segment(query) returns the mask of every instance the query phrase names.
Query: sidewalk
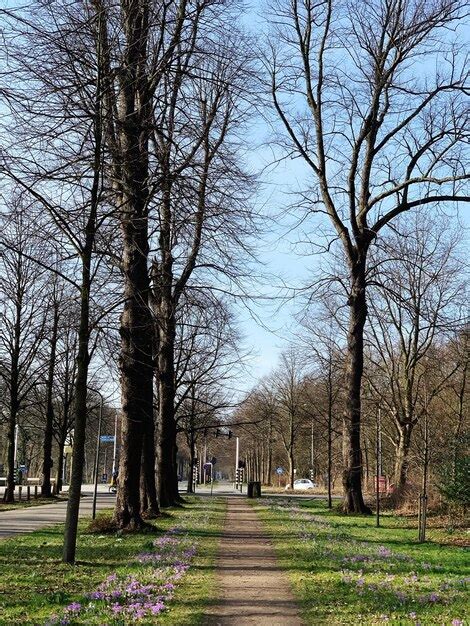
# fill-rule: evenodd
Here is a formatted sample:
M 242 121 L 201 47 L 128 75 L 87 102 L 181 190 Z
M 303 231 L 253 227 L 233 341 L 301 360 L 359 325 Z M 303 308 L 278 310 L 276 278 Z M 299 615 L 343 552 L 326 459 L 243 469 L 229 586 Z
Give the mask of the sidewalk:
M 225 527 L 216 564 L 217 585 L 216 590 L 218 601 L 207 611 L 204 626 L 254 625 L 261 626 L 301 626 L 298 608 L 290 589 L 287 577 L 278 566 L 273 548 L 254 509 L 241 498 L 229 497 Z

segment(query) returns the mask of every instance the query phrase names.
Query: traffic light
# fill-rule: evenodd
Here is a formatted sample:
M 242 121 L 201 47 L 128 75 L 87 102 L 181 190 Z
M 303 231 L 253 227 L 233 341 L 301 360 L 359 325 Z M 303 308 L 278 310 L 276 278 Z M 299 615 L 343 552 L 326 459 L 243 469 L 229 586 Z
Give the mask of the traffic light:
M 228 432 L 228 439 L 231 439 L 233 435 L 233 433 L 230 429 Z

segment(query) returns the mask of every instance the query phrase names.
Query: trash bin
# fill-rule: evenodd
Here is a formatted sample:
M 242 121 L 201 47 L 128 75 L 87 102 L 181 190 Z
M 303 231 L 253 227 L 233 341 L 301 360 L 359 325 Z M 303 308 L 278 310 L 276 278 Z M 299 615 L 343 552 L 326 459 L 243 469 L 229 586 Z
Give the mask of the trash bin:
M 248 483 L 247 493 L 247 497 L 250 498 L 257 498 L 261 497 L 261 483 L 258 481 L 252 481 Z

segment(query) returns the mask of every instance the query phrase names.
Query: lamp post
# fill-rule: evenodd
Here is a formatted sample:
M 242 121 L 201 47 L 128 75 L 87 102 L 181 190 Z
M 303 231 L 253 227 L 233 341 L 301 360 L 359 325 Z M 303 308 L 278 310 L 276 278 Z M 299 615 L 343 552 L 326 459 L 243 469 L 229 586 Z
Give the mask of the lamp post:
M 236 436 L 236 440 L 235 461 L 235 488 L 238 489 L 238 479 L 239 459 L 239 438 L 240 437 Z
M 14 466 L 16 469 L 17 465 L 18 447 L 18 445 L 19 425 L 15 423 L 14 440 Z
M 101 393 L 95 390 L 93 391 L 99 395 L 101 400 L 100 405 L 99 417 L 98 424 L 98 432 L 96 450 L 94 468 L 94 487 L 93 494 L 92 515 L 92 519 L 95 519 L 96 515 L 96 508 L 97 494 L 98 480 L 99 466 L 98 468 L 100 448 L 101 438 L 102 420 L 104 399 Z
M 116 408 L 115 415 L 114 436 L 113 453 L 112 472 L 112 476 L 116 475 L 115 474 L 116 469 L 117 441 L 117 435 L 118 415 L 118 411 Z

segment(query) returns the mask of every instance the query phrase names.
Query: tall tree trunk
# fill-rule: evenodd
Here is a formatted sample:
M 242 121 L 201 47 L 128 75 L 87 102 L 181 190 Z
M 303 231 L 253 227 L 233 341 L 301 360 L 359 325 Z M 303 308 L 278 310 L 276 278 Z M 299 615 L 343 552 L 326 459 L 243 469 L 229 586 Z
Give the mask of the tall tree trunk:
M 147 230 L 147 221 L 142 212 L 144 207 L 142 202 L 140 221 L 135 218 L 123 222 L 124 248 L 123 266 L 125 281 L 124 295 L 125 303 L 121 319 L 121 354 L 120 358 L 122 413 L 121 450 L 118 487 L 114 518 L 119 528 L 139 529 L 143 526 L 140 510 L 140 477 L 142 461 L 144 430 L 146 434 L 147 457 L 153 442 L 147 441 L 150 421 L 153 421 L 153 374 L 152 351 L 152 321 L 148 304 L 149 280 L 147 266 L 148 243 Z M 147 458 L 146 463 L 147 469 L 154 461 Z
M 14 490 L 15 486 L 14 477 L 15 461 L 14 457 L 15 453 L 15 435 L 17 420 L 17 410 L 15 404 L 11 403 L 7 435 L 8 444 L 7 451 L 7 477 L 6 490 L 4 498 L 4 501 L 8 503 L 14 502 Z
M 87 388 L 89 357 L 89 325 L 90 281 L 90 270 L 92 247 L 88 245 L 82 259 L 82 281 L 80 315 L 78 338 L 77 372 L 75 394 L 75 407 L 72 466 L 69 490 L 64 534 L 63 561 L 69 563 L 75 563 L 76 544 L 85 452 L 87 409 Z M 92 236 L 90 231 L 90 244 L 94 237 L 94 227 Z
M 295 476 L 294 475 L 294 459 L 293 450 L 292 447 L 289 451 L 288 455 L 289 469 L 289 485 L 291 489 L 293 489 Z
M 63 482 L 64 460 L 64 455 L 65 441 L 61 439 L 58 445 L 58 455 L 56 477 L 56 490 L 58 495 L 62 491 L 63 487 Z
M 4 501 L 8 503 L 14 502 L 14 494 L 15 484 L 14 480 L 15 460 L 15 438 L 20 401 L 19 400 L 19 361 L 21 345 L 21 312 L 22 302 L 17 298 L 14 334 L 14 342 L 11 360 L 10 387 L 10 409 L 7 434 L 8 445 L 7 450 L 7 480 Z
M 366 298 L 365 254 L 351 265 L 351 291 L 349 299 L 350 313 L 348 336 L 346 368 L 347 400 L 345 415 L 347 427 L 347 461 L 343 476 L 344 502 L 343 507 L 345 512 L 371 514 L 371 509 L 364 503 L 362 491 L 362 474 L 361 435 L 361 386 L 363 371 L 363 336 L 367 313 Z
M 148 508 L 149 504 L 148 505 L 147 489 L 145 471 L 145 466 L 144 453 L 142 449 L 142 465 L 140 479 L 140 497 L 141 511 L 144 515 Z
M 121 3 L 121 17 L 125 39 L 121 68 L 117 131 L 119 136 L 119 153 L 113 163 L 118 182 L 123 250 L 124 306 L 120 326 L 121 344 L 120 368 L 121 378 L 122 419 L 121 451 L 118 487 L 114 517 L 116 524 L 121 528 L 137 529 L 143 526 L 140 510 L 140 480 L 144 435 L 153 419 L 153 361 L 152 320 L 149 307 L 150 289 L 148 265 L 148 148 L 151 93 L 147 74 L 149 11 L 148 2 L 138 0 L 134 2 Z M 150 459 L 146 465 L 152 465 Z
M 159 515 L 159 509 L 157 497 L 156 482 L 156 461 L 155 438 L 155 425 L 152 413 L 152 419 L 146 421 L 144 429 L 142 464 L 142 469 L 145 485 L 146 503 L 141 503 L 141 508 L 146 517 L 150 519 Z M 152 376 L 153 379 L 153 371 Z
M 332 433 L 332 408 L 331 393 L 330 395 L 328 409 L 328 430 L 327 453 L 327 479 L 328 483 L 327 487 L 328 491 L 328 508 L 332 509 Z
M 166 507 L 176 504 L 179 500 L 176 471 L 176 426 L 174 414 L 175 389 L 174 376 L 174 318 L 172 310 L 168 311 L 168 304 L 162 316 L 161 314 L 160 321 L 159 364 L 158 368 L 159 378 L 159 418 L 158 465 L 159 502 L 161 507 Z
M 272 483 L 272 453 L 273 455 L 272 448 L 272 419 L 271 415 L 269 419 L 268 442 L 267 475 L 267 479 L 266 484 L 271 485 Z
M 94 148 L 93 159 L 93 178 L 90 196 L 90 208 L 85 227 L 85 239 L 81 254 L 81 272 L 80 313 L 78 335 L 78 351 L 76 361 L 73 452 L 71 473 L 64 533 L 63 561 L 71 564 L 75 562 L 78 523 L 85 454 L 87 411 L 87 393 L 88 371 L 90 359 L 89 351 L 90 331 L 90 294 L 92 281 L 91 264 L 96 235 L 97 215 L 100 196 L 102 145 L 102 136 L 101 49 L 101 17 L 98 17 L 97 57 L 98 61 L 98 73 L 96 81 L 95 102 L 93 125 Z
M 49 361 L 47 384 L 46 416 L 43 445 L 43 460 L 42 477 L 41 496 L 46 497 L 51 497 L 51 472 L 53 464 L 52 453 L 54 412 L 53 401 L 54 375 L 55 371 L 57 339 L 59 319 L 59 307 L 58 302 L 54 302 L 53 313 L 53 322 L 51 336 L 51 347 Z

